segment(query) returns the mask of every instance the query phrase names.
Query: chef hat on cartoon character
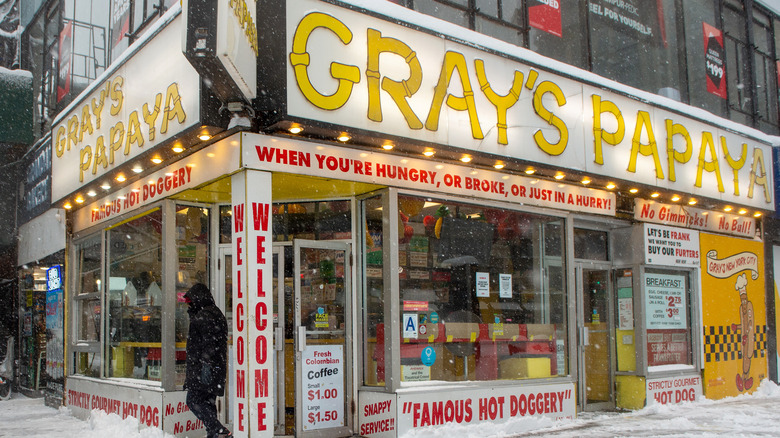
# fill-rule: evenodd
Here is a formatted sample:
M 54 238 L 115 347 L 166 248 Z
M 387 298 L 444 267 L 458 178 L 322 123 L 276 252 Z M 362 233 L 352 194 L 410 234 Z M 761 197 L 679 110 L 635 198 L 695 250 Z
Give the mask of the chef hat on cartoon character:
M 735 289 L 739 291 L 740 294 L 745 294 L 747 293 L 746 288 L 747 283 L 746 274 L 744 273 L 740 275 L 739 275 L 736 282 L 735 287 Z

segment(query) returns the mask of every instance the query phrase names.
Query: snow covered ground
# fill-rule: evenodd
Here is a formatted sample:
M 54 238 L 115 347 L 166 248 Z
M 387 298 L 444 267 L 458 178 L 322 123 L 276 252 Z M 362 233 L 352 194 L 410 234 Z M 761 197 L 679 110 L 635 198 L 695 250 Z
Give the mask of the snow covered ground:
M 706 437 L 780 437 L 780 387 L 769 381 L 764 381 L 755 393 L 716 401 L 704 400 L 698 402 L 667 406 L 656 405 L 637 411 L 625 413 L 581 413 L 577 419 L 558 422 L 542 419 L 516 419 L 500 425 L 484 424 L 445 427 L 437 430 L 419 430 L 409 436 L 424 437 L 523 437 Z M 122 420 L 117 416 L 94 411 L 89 421 L 82 421 L 72 417 L 66 407 L 57 410 L 44 406 L 43 400 L 14 395 L 9 401 L 0 401 L 0 437 L 22 437 L 137 438 L 170 438 L 159 429 L 145 429 L 138 431 L 137 421 L 131 418 Z

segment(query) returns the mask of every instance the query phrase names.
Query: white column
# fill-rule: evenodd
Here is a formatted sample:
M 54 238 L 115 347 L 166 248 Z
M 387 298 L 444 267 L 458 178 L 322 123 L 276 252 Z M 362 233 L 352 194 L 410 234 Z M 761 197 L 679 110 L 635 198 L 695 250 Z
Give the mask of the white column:
M 236 397 L 233 411 L 234 435 L 238 437 L 272 437 L 274 421 L 273 390 L 273 325 L 272 312 L 273 306 L 272 285 L 273 277 L 271 211 L 271 173 L 247 170 L 231 176 L 233 221 L 232 243 L 234 256 L 233 271 L 233 324 L 234 368 L 236 374 L 233 379 Z

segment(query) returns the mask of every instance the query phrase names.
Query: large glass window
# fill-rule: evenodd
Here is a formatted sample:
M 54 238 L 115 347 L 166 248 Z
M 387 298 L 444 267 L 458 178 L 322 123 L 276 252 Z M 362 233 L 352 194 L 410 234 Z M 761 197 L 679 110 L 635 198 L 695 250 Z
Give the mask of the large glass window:
M 273 203 L 273 238 L 275 242 L 282 241 L 290 241 L 294 239 L 335 240 L 351 238 L 351 225 L 350 200 L 338 200 L 336 201 L 326 201 L 295 203 Z
M 108 286 L 107 291 L 107 309 L 109 337 L 108 348 L 107 376 L 156 380 L 160 379 L 161 318 L 162 294 L 162 213 L 159 208 L 115 226 L 106 232 Z
M 194 206 L 176 205 L 176 240 L 178 260 L 175 285 L 176 289 L 175 322 L 176 364 L 175 372 L 177 385 L 183 385 L 186 374 L 186 343 L 189 326 L 189 315 L 187 311 L 188 307 L 184 299 L 184 295 L 194 284 L 199 283 L 209 285 L 209 222 L 208 209 Z M 230 290 L 226 290 L 226 294 L 230 295 Z
M 385 386 L 386 359 L 385 351 L 376 349 L 378 345 L 382 348 L 386 345 L 384 326 L 385 291 L 383 275 L 383 237 L 384 227 L 382 202 L 384 197 L 376 196 L 362 201 L 363 229 L 363 263 L 365 274 L 363 290 L 363 319 L 365 326 L 363 341 L 364 372 L 363 381 L 364 385 L 375 386 Z
M 712 0 L 687 0 L 682 3 L 684 21 L 685 47 L 688 75 L 687 93 L 689 97 L 689 103 L 693 106 L 703 108 L 717 115 L 727 117 L 727 109 L 726 100 L 708 91 L 707 84 L 707 78 L 704 25 L 717 27 L 715 4 Z
M 401 380 L 406 382 L 429 380 L 455 381 L 540 378 L 566 374 L 567 313 L 564 253 L 564 221 L 560 218 L 440 200 L 409 196 L 399 196 L 398 209 L 400 307 Z
M 637 88 L 681 101 L 680 90 L 681 86 L 678 53 L 678 41 L 676 29 L 677 17 L 674 0 L 660 0 L 656 2 L 623 2 L 619 3 L 605 0 L 590 0 L 589 31 L 592 60 L 592 72 Z
M 75 344 L 72 348 L 73 354 L 73 369 L 75 373 L 99 377 L 102 364 L 100 350 L 102 320 L 101 303 L 102 282 L 101 275 L 101 258 L 102 244 L 99 232 L 80 242 L 75 245 L 76 288 L 74 292 L 74 311 L 77 323 L 74 337 Z

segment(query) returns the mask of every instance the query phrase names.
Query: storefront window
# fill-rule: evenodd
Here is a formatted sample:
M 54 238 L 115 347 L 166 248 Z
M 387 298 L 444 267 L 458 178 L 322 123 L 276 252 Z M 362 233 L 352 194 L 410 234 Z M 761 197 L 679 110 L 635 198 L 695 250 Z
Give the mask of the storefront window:
M 645 306 L 648 366 L 675 365 L 692 365 L 690 275 L 684 271 L 653 269 L 647 269 L 644 276 L 644 294 Z
M 363 238 L 365 277 L 363 304 L 363 320 L 365 324 L 363 343 L 364 371 L 363 381 L 365 386 L 385 386 L 385 368 L 386 364 L 384 351 L 377 351 L 377 345 L 384 345 L 384 313 L 385 302 L 383 274 L 383 231 L 382 196 L 377 196 L 365 200 L 362 204 L 363 223 L 364 233 Z
M 96 377 L 100 376 L 101 359 L 100 349 L 102 318 L 100 295 L 102 290 L 101 279 L 101 253 L 102 249 L 100 232 L 75 245 L 76 285 L 74 301 L 75 316 L 77 321 L 75 336 L 76 343 L 73 347 L 73 366 L 76 373 Z
M 176 385 L 183 385 L 186 373 L 186 343 L 189 326 L 188 306 L 184 300 L 185 293 L 196 283 L 209 284 L 209 222 L 208 209 L 194 206 L 176 205 L 176 240 L 178 259 L 176 278 L 176 302 L 175 313 L 176 317 L 175 330 L 176 354 Z
M 294 239 L 329 240 L 351 239 L 350 201 L 344 200 L 337 201 L 327 201 L 296 203 L 273 203 L 273 241 L 290 241 Z
M 106 236 L 108 265 L 107 270 L 108 285 L 107 296 L 107 310 L 109 336 L 107 370 L 107 376 L 141 379 L 160 380 L 160 370 L 162 285 L 161 279 L 162 256 L 162 214 L 159 208 L 114 226 L 107 231 Z
M 674 0 L 660 0 L 656 2 L 627 2 L 619 4 L 604 0 L 590 0 L 589 22 L 593 72 L 618 82 L 681 101 L 681 73 L 677 50 L 678 46 L 676 27 L 677 17 Z
M 578 228 L 574 228 L 574 248 L 575 258 L 592 260 L 605 261 L 609 260 L 608 241 L 608 233 L 604 231 L 593 230 Z
M 564 222 L 559 218 L 409 196 L 399 196 L 398 209 L 400 306 L 401 312 L 401 380 L 406 382 L 433 380 L 453 381 L 540 378 L 565 374 L 567 319 L 563 226 Z
M 537 14 L 538 18 L 531 21 L 529 28 L 529 48 L 534 51 L 543 55 L 583 69 L 588 69 L 588 56 L 587 39 L 582 37 L 587 31 L 584 18 L 586 15 L 587 3 L 579 0 L 556 0 L 560 4 L 558 11 L 560 15 L 559 22 L 555 20 L 551 21 L 543 15 L 547 7 L 543 1 L 536 0 L 527 2 L 529 6 L 528 12 L 530 16 Z

